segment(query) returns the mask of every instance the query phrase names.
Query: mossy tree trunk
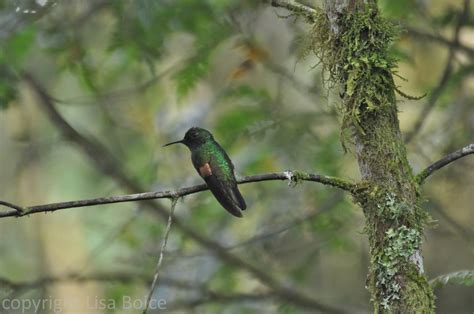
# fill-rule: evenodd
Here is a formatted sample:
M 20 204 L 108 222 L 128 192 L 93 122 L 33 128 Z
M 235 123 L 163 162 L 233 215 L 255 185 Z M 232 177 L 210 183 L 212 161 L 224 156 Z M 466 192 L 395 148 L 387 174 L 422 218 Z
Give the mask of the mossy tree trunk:
M 429 313 L 434 311 L 434 297 L 424 274 L 422 257 L 420 249 L 423 236 L 423 230 L 427 216 L 421 207 L 417 184 L 407 158 L 405 146 L 400 133 L 395 94 L 397 90 L 393 78 L 396 62 L 389 54 L 390 45 L 397 33 L 396 27 L 380 16 L 375 1 L 361 0 L 326 0 L 324 10 L 318 11 L 311 35 L 311 47 L 320 58 L 329 76 L 329 82 L 341 87 L 344 142 L 351 141 L 355 147 L 355 153 L 363 180 L 355 194 L 355 200 L 363 209 L 366 219 L 366 231 L 369 237 L 370 249 L 370 268 L 367 285 L 371 293 L 376 312 L 409 313 Z

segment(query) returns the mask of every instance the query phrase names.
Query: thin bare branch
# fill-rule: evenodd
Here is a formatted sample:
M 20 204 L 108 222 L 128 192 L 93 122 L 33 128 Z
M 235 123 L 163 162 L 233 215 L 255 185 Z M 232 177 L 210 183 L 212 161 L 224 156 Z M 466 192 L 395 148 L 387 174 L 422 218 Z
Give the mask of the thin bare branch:
M 178 198 L 173 198 L 171 206 L 168 220 L 165 232 L 160 249 L 159 258 L 157 263 L 155 272 L 154 276 L 148 296 L 146 301 L 145 308 L 143 314 L 147 313 L 156 285 L 158 281 L 160 270 L 162 266 L 163 256 L 164 258 L 164 253 L 168 240 L 169 235 L 171 230 L 172 220 L 174 212 Z
M 4 201 L 0 200 L 0 206 L 2 206 L 14 209 L 17 214 L 20 215 L 23 213 L 24 209 L 20 206 L 18 206 L 14 204 Z
M 466 156 L 474 153 L 474 143 L 466 146 L 454 152 L 449 154 L 426 168 L 416 176 L 416 179 L 419 184 L 421 184 L 431 175 L 436 171 L 440 169 L 454 161 Z
M 317 14 L 317 10 L 314 8 L 307 5 L 302 4 L 297 1 L 293 0 L 272 0 L 270 4 L 274 7 L 279 7 L 284 8 L 296 14 L 300 14 L 303 15 L 312 21 L 315 17 Z
M 474 286 L 474 270 L 464 270 L 441 275 L 429 281 L 430 284 L 433 289 L 439 288 L 443 286 L 448 284 L 461 285 L 470 286 Z

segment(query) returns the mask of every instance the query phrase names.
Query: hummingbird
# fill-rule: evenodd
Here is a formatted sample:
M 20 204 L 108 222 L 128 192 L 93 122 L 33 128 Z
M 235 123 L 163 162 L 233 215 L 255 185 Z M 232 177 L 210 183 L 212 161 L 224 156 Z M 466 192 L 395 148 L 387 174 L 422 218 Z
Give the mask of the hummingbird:
M 164 145 L 163 147 L 175 144 L 184 144 L 190 149 L 192 162 L 199 175 L 203 178 L 212 193 L 221 205 L 231 214 L 237 217 L 242 217 L 242 210 L 246 210 L 246 203 L 239 190 L 236 182 L 233 163 L 225 151 L 214 138 L 210 132 L 202 128 L 196 127 L 191 127 L 185 134 L 182 140 L 169 143 Z

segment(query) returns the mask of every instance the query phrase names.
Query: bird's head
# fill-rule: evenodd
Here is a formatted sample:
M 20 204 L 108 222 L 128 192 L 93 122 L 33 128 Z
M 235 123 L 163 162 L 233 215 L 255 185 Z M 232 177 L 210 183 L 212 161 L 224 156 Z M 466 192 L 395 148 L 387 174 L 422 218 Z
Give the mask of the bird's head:
M 202 128 L 196 127 L 192 127 L 186 132 L 184 137 L 182 140 L 169 143 L 164 145 L 164 147 L 167 146 L 180 143 L 185 145 L 189 148 L 191 149 L 196 148 L 200 146 L 208 141 L 213 139 L 213 138 L 212 134 L 208 131 Z

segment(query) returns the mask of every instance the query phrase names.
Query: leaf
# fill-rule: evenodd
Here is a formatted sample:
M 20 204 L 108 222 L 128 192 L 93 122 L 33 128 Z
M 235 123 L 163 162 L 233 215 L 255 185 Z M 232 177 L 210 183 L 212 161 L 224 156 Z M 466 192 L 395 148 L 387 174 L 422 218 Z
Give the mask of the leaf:
M 445 285 L 450 284 L 455 285 L 474 286 L 474 270 L 464 270 L 462 271 L 458 271 L 439 276 L 433 279 L 429 282 L 433 289 L 439 288 Z
M 397 1 L 389 0 L 382 0 L 379 4 L 382 10 L 387 15 L 394 18 L 407 20 L 408 19 L 415 15 L 413 12 L 417 12 L 419 4 L 415 1 L 411 0 L 401 0 Z
M 12 70 L 8 67 L 0 63 L 0 110 L 5 109 L 12 100 L 16 98 L 17 94 L 16 83 L 16 79 Z
M 207 74 L 209 70 L 209 59 L 201 59 L 195 58 L 189 62 L 189 64 L 176 74 L 175 77 L 177 84 L 177 92 L 179 97 L 183 97 L 187 95 L 190 90 L 195 87 L 199 80 L 203 78 Z
M 14 35 L 10 38 L 6 47 L 6 54 L 8 57 L 9 62 L 12 62 L 17 65 L 21 63 L 28 53 L 35 41 L 36 33 L 36 29 L 32 24 Z
M 6 108 L 11 101 L 17 97 L 17 90 L 16 86 L 17 82 L 17 78 L 15 74 L 15 68 L 20 67 L 23 60 L 24 60 L 34 43 L 36 35 L 36 28 L 31 25 L 14 34 L 8 41 L 2 43 L 0 51 L 0 110 Z

